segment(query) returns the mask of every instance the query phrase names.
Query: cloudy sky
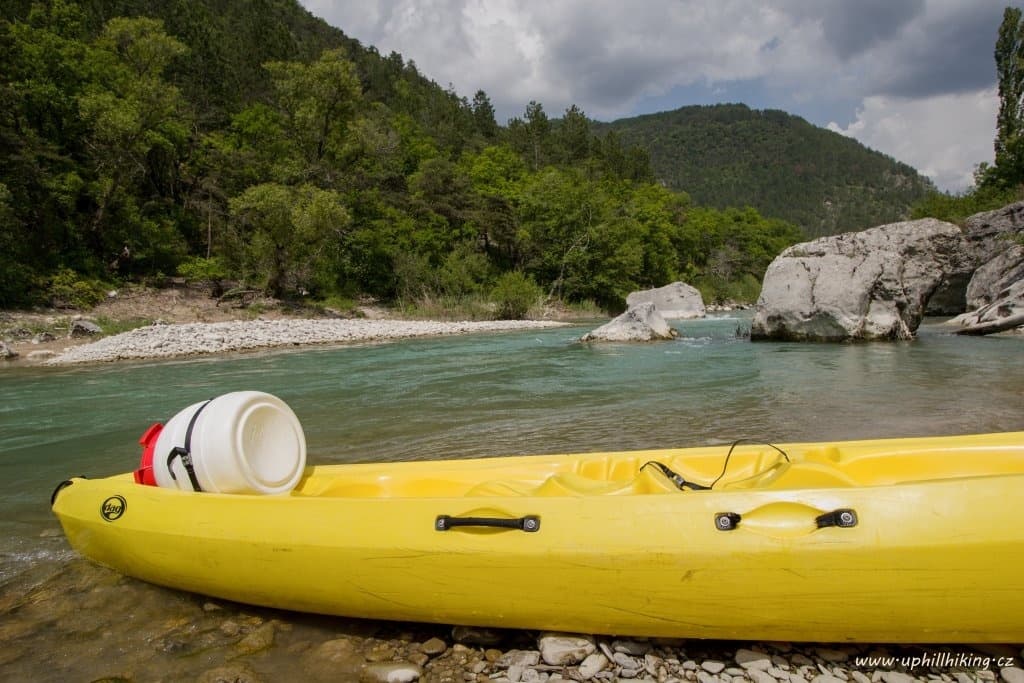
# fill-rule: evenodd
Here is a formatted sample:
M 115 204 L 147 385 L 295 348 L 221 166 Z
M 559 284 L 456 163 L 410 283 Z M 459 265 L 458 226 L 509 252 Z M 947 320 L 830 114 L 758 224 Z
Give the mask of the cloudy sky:
M 300 0 L 310 11 L 385 55 L 394 50 L 414 61 L 422 74 L 470 99 L 479 88 L 489 93 L 501 123 L 522 113 L 530 99 L 541 102 L 549 116 L 556 117 L 575 102 L 589 117 L 604 121 L 695 104 L 742 102 L 754 108 L 781 109 L 854 138 L 918 169 L 947 191 L 962 191 L 970 185 L 976 164 L 991 160 L 998 101 L 993 51 L 1002 12 L 1008 0 Z

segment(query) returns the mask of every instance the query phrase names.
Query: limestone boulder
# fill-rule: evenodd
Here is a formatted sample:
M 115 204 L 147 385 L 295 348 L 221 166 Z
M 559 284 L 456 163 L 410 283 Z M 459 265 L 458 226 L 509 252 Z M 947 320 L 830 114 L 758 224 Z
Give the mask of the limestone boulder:
M 631 307 L 624 313 L 605 324 L 581 337 L 581 341 L 587 342 L 602 341 L 620 342 L 651 341 L 662 339 L 670 339 L 677 336 L 677 332 L 668 324 L 652 302 L 644 302 Z
M 950 324 L 955 325 L 957 334 L 978 335 L 983 335 L 1010 330 L 1024 325 L 1024 279 L 1019 279 L 998 294 L 994 301 L 978 309 L 961 315 L 951 320 Z
M 751 338 L 808 341 L 885 340 L 911 338 L 919 325 L 929 299 L 949 274 L 961 266 L 964 250 L 963 237 L 959 226 L 934 219 L 923 219 L 881 226 L 860 232 L 825 237 L 788 248 L 772 262 L 766 272 L 752 323 Z
M 964 237 L 968 252 L 975 268 L 965 290 L 966 310 L 971 311 L 983 308 L 997 301 L 1010 286 L 1024 278 L 1024 202 L 1018 202 L 993 211 L 976 214 L 965 220 Z
M 628 295 L 626 301 L 628 307 L 632 307 L 642 303 L 650 302 L 654 304 L 658 312 L 665 320 L 701 318 L 705 317 L 706 311 L 701 293 L 695 288 L 683 282 L 675 282 L 663 287 L 634 292 Z

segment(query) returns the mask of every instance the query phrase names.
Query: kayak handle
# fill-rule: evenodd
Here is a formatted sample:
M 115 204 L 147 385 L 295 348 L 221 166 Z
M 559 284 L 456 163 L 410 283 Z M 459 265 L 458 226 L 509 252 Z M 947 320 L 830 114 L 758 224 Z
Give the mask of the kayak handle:
M 721 512 L 714 514 L 714 527 L 720 531 L 732 531 L 740 527 L 741 523 L 749 530 L 777 537 L 788 537 L 807 534 L 819 529 L 830 527 L 851 528 L 859 524 L 858 512 L 851 508 L 840 508 L 829 511 L 824 511 L 804 504 L 788 502 L 774 502 L 743 514 L 732 512 Z
M 540 517 L 535 515 L 529 515 L 517 518 L 471 517 L 458 517 L 447 515 L 438 515 L 435 521 L 434 528 L 438 531 L 446 531 L 458 527 L 488 527 L 506 529 L 516 529 L 526 532 L 538 532 L 540 527 Z

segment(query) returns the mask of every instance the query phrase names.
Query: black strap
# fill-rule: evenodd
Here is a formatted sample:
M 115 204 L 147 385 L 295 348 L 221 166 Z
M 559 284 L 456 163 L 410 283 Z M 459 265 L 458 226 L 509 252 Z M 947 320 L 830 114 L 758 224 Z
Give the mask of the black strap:
M 638 471 L 642 471 L 647 466 L 652 465 L 659 469 L 679 490 L 684 490 L 688 488 L 695 490 L 710 490 L 709 486 L 702 485 L 695 482 L 685 480 L 681 475 L 672 470 L 667 466 L 660 462 L 651 460 L 645 463 L 640 467 Z
M 194 412 L 187 427 L 185 438 L 185 442 L 183 447 L 177 446 L 173 447 L 167 457 L 167 468 L 170 475 L 173 480 L 177 482 L 177 478 L 171 466 L 172 462 L 176 457 L 180 457 L 194 491 L 201 492 L 202 490 L 195 471 L 191 454 L 191 438 L 194 427 L 198 417 L 203 410 L 213 399 L 209 399 Z

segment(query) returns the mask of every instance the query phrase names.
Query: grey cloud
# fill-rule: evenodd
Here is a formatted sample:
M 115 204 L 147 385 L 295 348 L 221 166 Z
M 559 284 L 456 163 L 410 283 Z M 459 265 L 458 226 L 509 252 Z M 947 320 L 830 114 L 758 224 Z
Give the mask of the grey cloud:
M 916 40 L 899 43 L 888 57 L 888 64 L 879 65 L 875 76 L 878 93 L 914 97 L 974 91 L 994 85 L 996 78 L 994 55 L 994 46 L 1002 15 L 1001 3 L 978 3 L 937 20 L 923 24 Z
M 833 0 L 829 2 L 816 3 L 822 14 L 822 26 L 825 39 L 838 57 L 844 61 L 861 54 L 873 47 L 898 35 L 904 27 L 922 15 L 925 10 L 925 0 L 860 0 L 853 2 L 846 0 Z

